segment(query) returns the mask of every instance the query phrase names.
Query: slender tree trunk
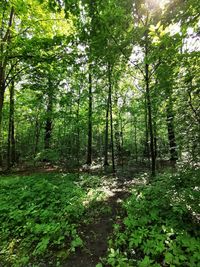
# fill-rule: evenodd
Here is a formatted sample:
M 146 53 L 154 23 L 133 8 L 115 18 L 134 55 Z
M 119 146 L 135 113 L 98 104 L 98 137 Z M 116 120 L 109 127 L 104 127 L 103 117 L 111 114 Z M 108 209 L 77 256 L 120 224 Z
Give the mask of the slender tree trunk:
M 79 172 L 80 162 L 80 131 L 79 120 L 80 104 L 80 87 L 78 93 L 77 108 L 76 116 L 77 132 L 77 156 L 78 170 Z
M 112 168 L 114 174 L 115 172 L 115 167 L 114 150 L 114 146 L 113 129 L 113 124 L 112 107 L 112 89 L 111 72 L 111 68 L 109 64 L 108 66 L 108 74 L 109 90 L 109 96 L 110 112 L 110 122 L 111 138 L 111 143 L 112 159 Z
M 155 152 L 154 151 L 155 155 L 155 161 L 156 159 L 158 154 L 157 139 L 157 128 L 155 120 L 153 124 L 154 126 L 153 125 L 154 133 L 154 150 Z
M 15 147 L 15 138 L 14 121 L 14 81 L 13 81 L 10 88 L 10 103 L 9 120 L 8 138 L 7 151 L 7 169 L 9 170 L 11 166 L 15 163 L 16 158 Z
M 38 114 L 37 113 L 35 124 L 35 138 L 34 153 L 34 158 L 35 158 L 38 152 L 38 146 L 40 134 L 40 126 L 38 118 Z
M 3 143 L 2 138 L 2 116 L 3 108 L 4 98 L 4 94 L 5 90 L 4 85 L 2 82 L 3 81 L 0 81 L 1 85 L 0 83 L 0 168 L 3 164 L 3 158 L 2 143 Z M 1 74 L 0 74 L 0 76 L 3 76 Z M 2 77 L 1 77 L 0 77 L 1 80 Z
M 3 163 L 3 150 L 2 146 L 3 146 L 2 127 L 2 123 L 3 107 L 4 102 L 5 86 L 5 66 L 6 68 L 5 62 L 4 62 L 0 60 L 0 167 L 2 167 Z M 3 42 L 0 46 L 1 47 L 1 51 L 0 52 L 2 56 L 3 54 Z
M 47 96 L 48 97 L 47 102 L 47 108 L 45 128 L 44 144 L 44 148 L 47 149 L 51 148 L 50 147 L 51 138 L 52 134 L 52 120 L 53 104 L 53 91 L 51 83 L 49 78 L 49 86 Z
M 148 117 L 148 113 L 147 100 L 146 93 L 145 96 L 145 107 L 144 105 L 145 111 L 145 148 L 144 153 L 146 158 L 147 157 L 149 163 L 150 165 L 150 155 L 149 140 L 149 130 Z
M 117 153 L 118 161 L 121 162 L 121 144 L 120 131 L 118 123 L 116 126 L 115 133 L 115 141 Z
M 137 121 L 135 117 L 134 130 L 134 135 L 135 139 L 134 137 L 135 147 L 135 158 L 137 164 L 138 161 L 138 155 L 137 140 Z
M 92 161 L 92 82 L 91 67 L 91 63 L 89 66 L 89 97 L 88 115 L 88 140 L 87 157 L 87 162 L 85 162 L 89 165 L 91 165 Z
M 123 125 L 123 121 L 121 117 L 120 120 L 120 129 L 121 127 L 120 131 L 121 143 L 121 147 L 120 151 L 122 162 L 122 169 L 124 166 L 124 158 L 123 154 L 124 148 L 124 140 Z
M 170 161 L 171 161 L 173 165 L 175 165 L 178 158 L 177 148 L 175 135 L 174 124 L 174 116 L 173 112 L 172 103 L 171 95 L 169 96 L 169 100 L 168 102 L 166 112 L 167 110 L 167 119 L 168 137 L 169 145 L 170 157 Z
M 50 143 L 52 132 L 52 120 L 49 118 L 47 118 L 45 128 L 45 132 L 44 143 L 44 147 L 45 149 L 49 149 L 50 147 Z M 50 112 L 50 109 L 48 109 L 48 112 Z
M 9 50 L 9 46 L 11 41 L 11 37 L 10 30 L 12 26 L 13 22 L 14 14 L 14 7 L 11 7 L 11 9 L 8 23 L 8 27 L 6 32 L 4 36 L 1 36 L 2 40 L 0 40 L 0 165 L 1 167 L 3 162 L 2 147 L 2 116 L 4 100 L 4 97 L 6 86 L 5 74 L 7 65 L 7 51 Z M 5 53 L 5 57 L 4 55 Z
M 146 62 L 145 65 L 145 74 L 146 92 L 147 102 L 148 116 L 148 120 L 150 136 L 150 142 L 151 160 L 151 168 L 152 176 L 155 176 L 156 166 L 155 156 L 154 145 L 154 139 L 153 128 L 152 115 L 152 111 L 151 100 L 149 84 L 150 84 L 149 73 L 149 66 Z M 147 60 L 148 52 L 148 41 L 146 36 L 146 39 L 145 54 Z
M 105 142 L 104 157 L 104 166 L 108 166 L 109 165 L 108 160 L 108 141 L 109 125 L 109 109 L 110 105 L 109 92 L 108 94 L 107 102 L 106 113 L 106 121 L 105 136 Z
M 4 101 L 5 85 L 5 76 L 3 68 L 0 68 L 0 127 L 1 125 L 2 121 L 2 117 L 3 107 Z

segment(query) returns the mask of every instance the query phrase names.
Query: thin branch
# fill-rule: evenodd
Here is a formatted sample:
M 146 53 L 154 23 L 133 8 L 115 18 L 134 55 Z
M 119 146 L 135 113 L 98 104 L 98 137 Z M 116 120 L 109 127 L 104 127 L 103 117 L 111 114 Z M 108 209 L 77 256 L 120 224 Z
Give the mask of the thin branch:
M 200 122 L 200 118 L 198 113 L 198 109 L 196 110 L 193 105 L 192 102 L 191 92 L 188 91 L 189 99 L 188 103 L 189 101 L 189 105 L 195 116 L 195 119 L 198 121 L 196 122 Z
M 20 59 L 19 59 L 13 64 L 12 64 L 10 69 L 7 74 L 5 78 L 5 82 L 7 80 L 10 74 L 14 68 L 20 61 Z
M 29 29 L 32 27 L 30 26 L 28 27 L 22 31 L 17 34 L 16 34 L 11 37 L 12 39 L 24 33 Z
M 150 79 L 156 71 L 160 65 L 162 63 L 160 59 L 159 59 L 158 63 L 154 66 L 153 70 L 150 72 L 149 77 Z
M 14 14 L 14 7 L 12 6 L 11 8 L 9 21 L 8 24 L 8 28 L 6 32 L 4 37 L 3 37 L 2 41 L 5 42 L 8 40 L 10 33 L 10 29 L 12 25 Z
M 24 70 L 29 68 L 29 66 L 27 66 L 25 67 L 20 70 L 8 80 L 8 81 L 5 85 L 5 87 L 6 89 L 15 78 L 16 77 L 23 71 L 24 71 Z

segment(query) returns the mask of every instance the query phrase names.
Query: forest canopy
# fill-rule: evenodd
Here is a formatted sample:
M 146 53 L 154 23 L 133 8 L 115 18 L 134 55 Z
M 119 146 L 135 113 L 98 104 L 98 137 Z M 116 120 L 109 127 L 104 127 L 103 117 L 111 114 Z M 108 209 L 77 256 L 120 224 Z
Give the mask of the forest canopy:
M 152 173 L 155 174 L 157 162 L 170 160 L 173 165 L 177 161 L 196 162 L 198 158 L 199 144 L 199 2 L 193 0 L 159 1 L 155 0 L 137 1 L 107 0 L 99 1 L 81 0 L 83 1 L 2 0 L 0 4 L 1 27 L 0 74 L 0 162 L 3 169 L 12 167 L 16 164 L 39 164 L 42 160 L 70 168 L 78 168 L 85 163 L 91 165 L 93 161 L 103 165 L 112 164 L 114 171 L 116 163 L 121 163 L 128 158 L 136 161 L 151 162 Z

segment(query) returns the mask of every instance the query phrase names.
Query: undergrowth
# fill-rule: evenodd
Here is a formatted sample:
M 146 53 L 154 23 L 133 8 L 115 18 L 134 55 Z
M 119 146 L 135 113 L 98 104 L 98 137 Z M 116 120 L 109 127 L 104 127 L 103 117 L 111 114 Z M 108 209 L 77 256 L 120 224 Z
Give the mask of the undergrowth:
M 131 196 L 124 204 L 123 208 L 125 209 L 127 216 L 118 221 L 114 226 L 114 237 L 109 242 L 109 253 L 106 261 L 106 265 L 118 267 L 134 267 L 132 266 L 144 267 L 155 266 L 153 267 L 165 266 L 198 267 L 200 263 L 200 242 L 199 231 L 200 209 L 199 201 L 200 193 L 200 170 L 184 170 L 176 174 L 172 174 L 166 173 L 159 176 L 149 185 L 144 185 L 136 187 L 133 191 Z
M 40 264 L 48 262 L 48 266 L 59 266 L 61 261 L 69 256 L 69 254 L 75 251 L 76 247 L 83 246 L 83 242 L 78 233 L 77 229 L 86 211 L 98 195 L 94 193 L 88 197 L 88 191 L 90 187 L 94 188 L 98 186 L 98 178 L 86 176 L 79 177 L 75 174 L 35 174 L 35 175 L 20 177 L 14 176 L 1 178 L 0 183 L 0 266 L 10 266 L 14 267 L 19 266 L 40 266 Z

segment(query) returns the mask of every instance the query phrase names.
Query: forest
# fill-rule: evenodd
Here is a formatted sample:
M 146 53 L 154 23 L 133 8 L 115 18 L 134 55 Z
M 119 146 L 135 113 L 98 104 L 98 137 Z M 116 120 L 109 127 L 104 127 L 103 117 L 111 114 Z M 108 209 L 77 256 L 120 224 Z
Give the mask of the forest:
M 0 0 L 0 267 L 173 267 L 200 267 L 200 74 L 200 1 L 194 0 Z

